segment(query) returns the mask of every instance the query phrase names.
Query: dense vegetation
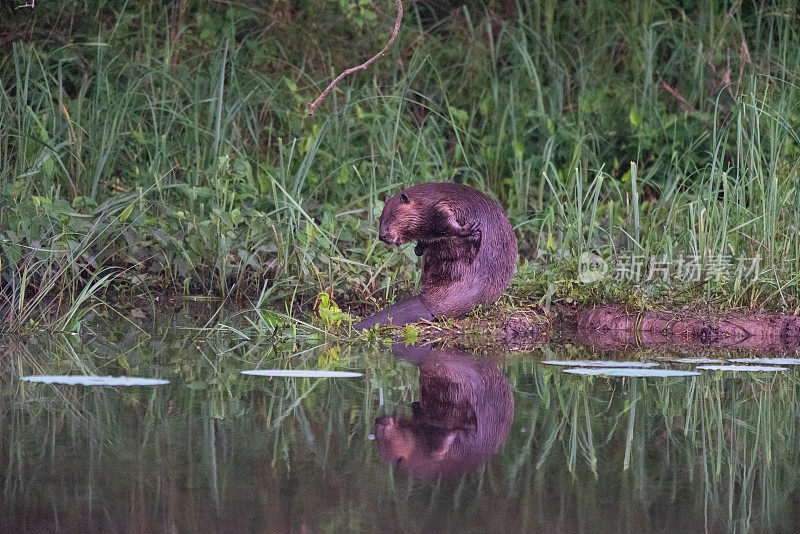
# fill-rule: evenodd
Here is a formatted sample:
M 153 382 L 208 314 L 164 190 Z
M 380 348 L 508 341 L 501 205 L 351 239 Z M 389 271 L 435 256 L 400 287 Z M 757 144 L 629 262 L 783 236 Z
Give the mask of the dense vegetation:
M 486 190 L 503 204 L 518 234 L 523 264 L 511 293 L 532 303 L 617 301 L 640 306 L 697 302 L 719 307 L 740 306 L 797 309 L 800 278 L 800 9 L 796 1 L 756 2 L 409 2 L 397 44 L 368 70 L 344 79 L 311 117 L 307 106 L 337 73 L 368 58 L 385 44 L 395 17 L 393 2 L 283 0 L 272 2 L 40 2 L 33 8 L 0 7 L 0 182 L 1 312 L 9 329 L 32 323 L 46 307 L 63 327 L 109 288 L 124 296 L 176 293 L 245 298 L 292 313 L 309 311 L 322 291 L 359 309 L 409 289 L 418 277 L 412 248 L 392 249 L 374 239 L 383 195 L 415 182 L 455 180 Z M 679 262 L 693 256 L 705 270 L 699 278 L 578 281 L 576 257 L 591 251 L 614 263 L 632 255 L 641 256 L 645 273 L 656 260 Z M 757 257 L 757 277 L 711 267 Z

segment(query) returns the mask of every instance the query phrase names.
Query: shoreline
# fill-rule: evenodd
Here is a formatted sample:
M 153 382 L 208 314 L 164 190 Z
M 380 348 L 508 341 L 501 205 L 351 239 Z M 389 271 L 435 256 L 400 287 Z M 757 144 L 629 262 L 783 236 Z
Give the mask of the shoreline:
M 420 342 L 438 339 L 455 339 L 468 342 L 478 336 L 485 345 L 500 344 L 519 350 L 536 344 L 563 339 L 605 350 L 615 350 L 629 348 L 654 348 L 668 346 L 684 348 L 727 348 L 732 349 L 792 351 L 800 350 L 800 316 L 782 313 L 715 312 L 711 310 L 691 311 L 646 311 L 627 310 L 620 306 L 599 306 L 584 308 L 563 306 L 549 314 L 538 308 L 523 308 L 510 311 L 500 310 L 490 315 L 472 316 L 430 324 L 419 323 L 414 327 Z M 404 332 L 403 328 L 393 328 L 395 332 Z

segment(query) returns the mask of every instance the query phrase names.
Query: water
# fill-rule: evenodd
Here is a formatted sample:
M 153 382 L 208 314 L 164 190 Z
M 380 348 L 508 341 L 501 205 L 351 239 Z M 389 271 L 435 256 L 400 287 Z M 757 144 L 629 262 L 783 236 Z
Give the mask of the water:
M 474 355 L 456 349 L 353 347 L 334 342 L 273 347 L 270 335 L 247 340 L 231 335 L 208 335 L 161 319 L 144 328 L 154 335 L 117 324 L 99 324 L 75 336 L 6 341 L 0 360 L 0 532 L 253 531 L 550 532 L 735 531 L 796 532 L 800 526 L 800 422 L 798 369 L 755 374 L 702 371 L 700 376 L 631 378 L 568 375 L 562 367 L 541 364 L 543 360 L 619 360 L 655 362 L 659 368 L 694 370 L 697 364 L 673 362 L 682 357 L 761 358 L 770 354 L 654 350 L 611 353 L 570 345 L 537 347 L 527 353 Z M 106 387 L 28 383 L 21 376 L 36 375 L 123 375 L 170 380 L 169 385 Z M 241 375 L 241 370 L 290 368 L 365 373 L 360 377 L 278 377 Z

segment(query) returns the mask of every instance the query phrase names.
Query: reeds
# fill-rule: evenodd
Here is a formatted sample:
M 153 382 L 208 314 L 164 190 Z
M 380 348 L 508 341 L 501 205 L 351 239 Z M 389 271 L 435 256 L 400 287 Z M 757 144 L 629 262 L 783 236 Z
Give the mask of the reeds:
M 331 292 L 339 302 L 363 303 L 388 299 L 417 282 L 411 250 L 389 250 L 374 240 L 382 195 L 414 182 L 457 180 L 483 189 L 503 203 L 518 233 L 522 259 L 538 259 L 534 291 L 585 302 L 620 298 L 615 283 L 575 286 L 575 260 L 586 250 L 615 262 L 622 253 L 673 259 L 682 254 L 760 257 L 758 278 L 715 277 L 681 295 L 719 307 L 797 307 L 800 276 L 800 164 L 797 7 L 793 2 L 721 10 L 714 2 L 701 3 L 692 13 L 651 4 L 594 4 L 588 7 L 551 1 L 521 6 L 497 25 L 489 12 L 469 4 L 433 26 L 412 12 L 394 50 L 368 71 L 343 81 L 311 118 L 306 106 L 333 70 L 373 45 L 370 30 L 355 30 L 346 58 L 328 55 L 324 33 L 316 45 L 283 24 L 265 29 L 248 9 L 204 6 L 188 21 L 178 40 L 169 43 L 169 17 L 165 6 L 130 2 L 114 14 L 92 5 L 69 5 L 63 10 L 16 10 L 0 23 L 9 26 L 21 20 L 67 33 L 75 16 L 87 20 L 57 46 L 29 30 L 0 61 L 0 241 L 5 315 L 21 301 L 32 302 L 50 275 L 25 261 L 34 250 L 60 274 L 41 303 L 59 295 L 72 304 L 89 281 L 85 274 L 92 257 L 121 274 L 105 281 L 135 295 L 148 290 L 253 299 L 267 283 L 293 290 L 272 292 L 270 305 L 281 310 L 291 294 L 297 299 L 295 311 L 308 312 L 318 292 Z M 305 13 L 324 28 L 342 15 L 333 3 Z M 663 293 L 652 281 L 640 281 L 623 291 L 643 301 Z M 692 287 L 677 279 L 668 295 Z M 373 24 L 381 25 L 393 16 L 387 11 Z M 113 218 L 126 209 L 127 225 Z

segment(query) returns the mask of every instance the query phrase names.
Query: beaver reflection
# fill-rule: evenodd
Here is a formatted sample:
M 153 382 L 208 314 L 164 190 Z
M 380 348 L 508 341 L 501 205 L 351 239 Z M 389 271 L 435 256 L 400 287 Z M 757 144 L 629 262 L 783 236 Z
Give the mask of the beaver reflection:
M 412 404 L 412 418 L 385 416 L 376 419 L 375 435 L 381 458 L 387 462 L 420 476 L 457 475 L 472 470 L 487 462 L 500 448 L 508 435 L 514 414 L 514 399 L 507 379 L 490 360 L 475 358 L 460 350 L 395 344 L 392 348 L 394 355 L 414 363 L 420 370 L 420 401 Z

